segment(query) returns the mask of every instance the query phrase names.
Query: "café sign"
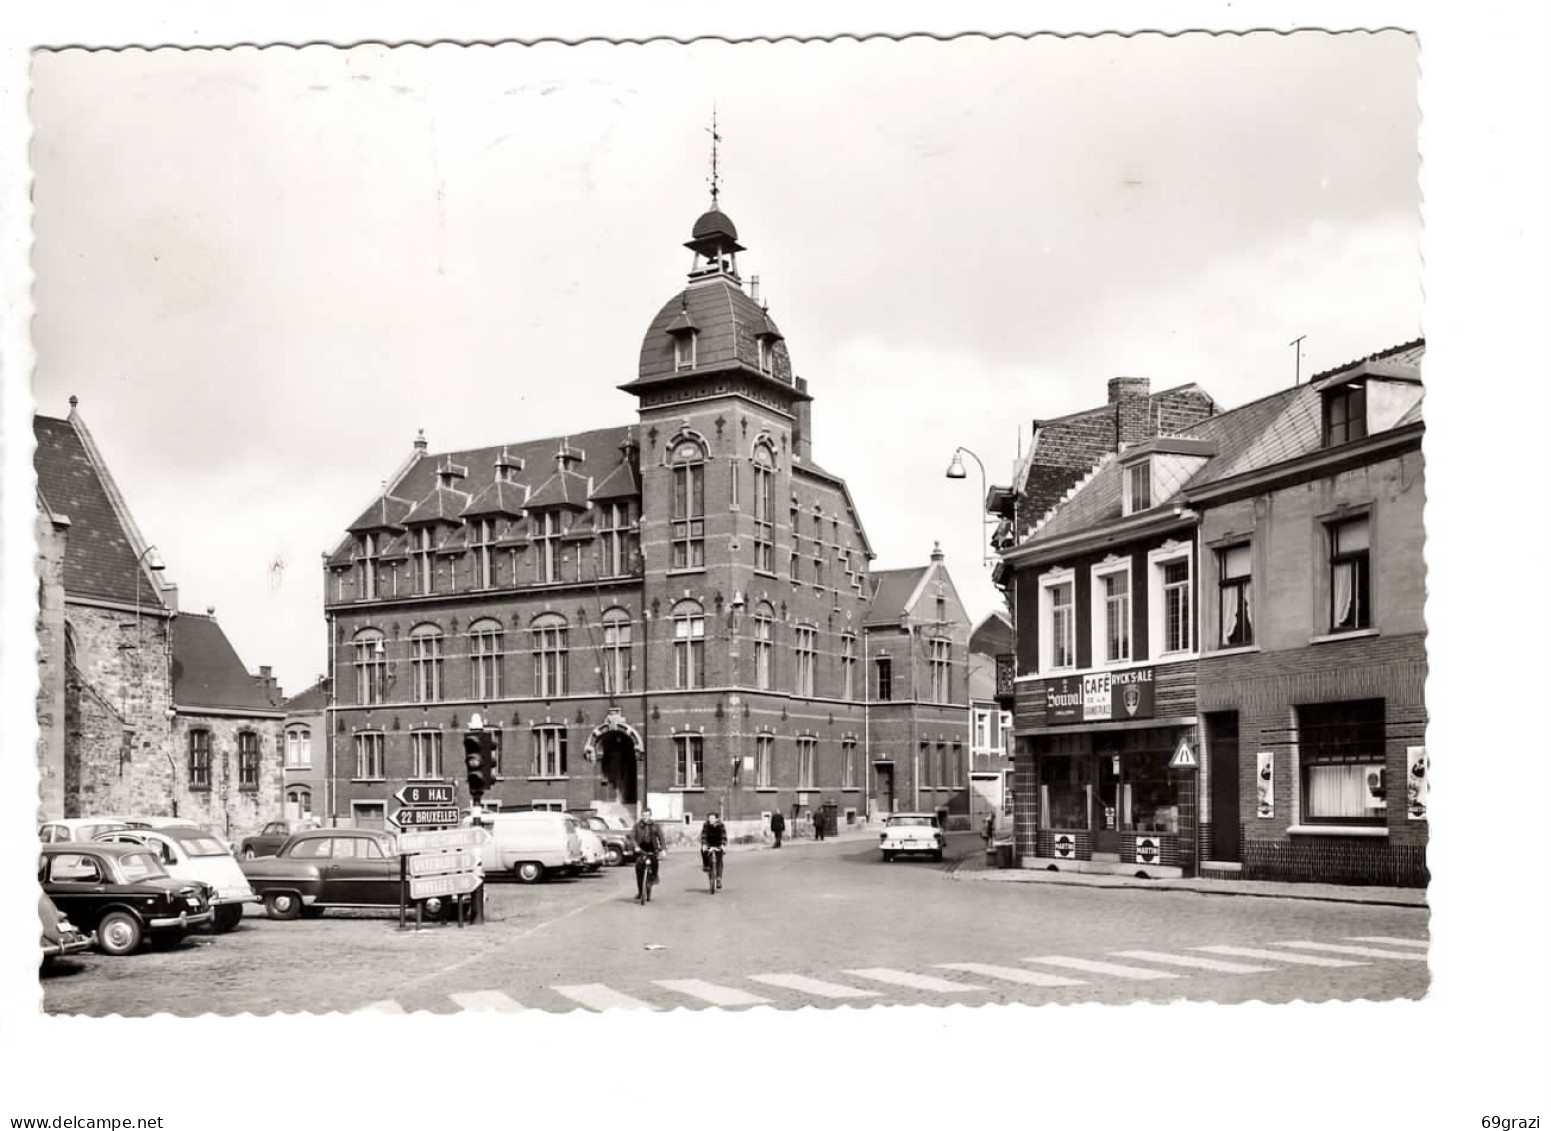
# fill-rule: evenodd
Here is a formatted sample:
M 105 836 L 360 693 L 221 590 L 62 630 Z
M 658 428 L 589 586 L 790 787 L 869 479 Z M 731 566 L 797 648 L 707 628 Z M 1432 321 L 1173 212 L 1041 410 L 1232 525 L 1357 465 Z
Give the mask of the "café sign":
M 1054 725 L 1102 721 L 1120 721 L 1133 718 L 1152 718 L 1155 713 L 1154 684 L 1154 667 L 1145 667 L 1047 680 L 1045 687 L 1046 700 L 1045 719 L 1047 725 Z

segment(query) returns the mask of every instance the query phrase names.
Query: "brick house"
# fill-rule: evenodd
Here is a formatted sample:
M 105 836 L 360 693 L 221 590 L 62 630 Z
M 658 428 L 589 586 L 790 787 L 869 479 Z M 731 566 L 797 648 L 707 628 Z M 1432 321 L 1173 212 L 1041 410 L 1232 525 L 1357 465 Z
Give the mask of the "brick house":
M 284 700 L 283 817 L 290 819 L 315 819 L 324 812 L 325 783 L 324 760 L 321 756 L 327 737 L 327 710 L 330 700 L 329 677 L 323 676 L 306 690 Z
M 969 643 L 968 673 L 970 708 L 970 819 L 976 829 L 988 813 L 1007 809 L 1012 793 L 1012 755 L 1013 736 L 1011 702 L 1004 703 L 998 692 L 999 667 L 1014 649 L 1012 623 L 1000 609 L 994 610 L 972 629 Z
M 864 818 L 872 800 L 864 622 L 874 595 L 868 565 L 874 555 L 845 482 L 815 462 L 808 382 L 795 375 L 785 338 L 738 271 L 739 237 L 730 218 L 714 206 L 692 227 L 689 282 L 664 302 L 646 327 L 634 379 L 618 387 L 636 398 L 636 420 L 576 434 L 432 454 L 424 438 L 324 560 L 332 704 L 327 708 L 325 757 L 329 817 L 374 826 L 389 816 L 392 794 L 406 781 L 452 781 L 466 804 L 461 741 L 475 714 L 497 738 L 498 779 L 485 805 L 575 807 L 601 800 L 651 806 L 659 819 L 691 821 L 711 810 L 747 823 L 827 803 Z M 963 708 L 941 739 L 964 741 Z M 889 709 L 890 720 L 916 707 Z

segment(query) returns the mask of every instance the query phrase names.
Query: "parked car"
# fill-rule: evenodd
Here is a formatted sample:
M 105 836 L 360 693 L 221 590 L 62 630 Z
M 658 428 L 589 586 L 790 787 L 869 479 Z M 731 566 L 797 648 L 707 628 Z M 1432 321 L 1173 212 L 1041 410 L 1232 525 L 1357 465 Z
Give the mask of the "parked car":
M 594 810 L 573 810 L 568 813 L 584 828 L 596 833 L 603 843 L 604 863 L 610 866 L 617 866 L 634 859 L 639 854 L 632 830 L 633 824 L 621 829 L 601 813 Z
M 206 835 L 213 838 L 221 844 L 228 854 L 235 856 L 236 851 L 232 843 L 219 833 L 199 825 L 188 817 L 152 815 L 131 815 L 113 814 L 111 819 L 122 823 L 131 829 L 139 830 L 181 827 L 201 827 Z
M 76 928 L 45 892 L 39 889 L 39 910 L 41 933 L 40 944 L 42 961 L 46 963 L 54 958 L 90 949 L 95 941 L 93 936 Z
M 152 851 L 139 845 L 119 845 L 95 842 L 41 845 L 39 876 L 45 892 L 75 925 L 96 932 L 98 948 L 109 955 L 130 955 L 148 938 L 157 946 L 171 946 L 181 941 L 190 930 L 213 919 L 211 886 L 202 881 L 171 877 Z
M 296 833 L 321 827 L 317 821 L 310 819 L 282 819 L 267 822 L 258 833 L 241 838 L 238 845 L 238 855 L 244 859 L 275 855 L 288 838 Z
M 401 901 L 400 863 L 392 834 L 370 829 L 321 828 L 300 831 L 287 839 L 276 854 L 241 860 L 241 867 L 250 884 L 263 901 L 267 916 L 280 920 L 320 917 L 328 908 L 376 908 L 397 907 Z M 426 910 L 433 915 L 451 911 L 452 901 L 426 900 Z
M 915 813 L 897 813 L 887 817 L 880 833 L 880 847 L 884 861 L 889 862 L 899 855 L 920 854 L 930 855 L 934 860 L 941 861 L 947 841 L 933 814 Z
M 116 817 L 56 818 L 39 826 L 38 837 L 41 844 L 90 841 L 100 833 L 131 827 L 124 821 Z
M 578 825 L 574 818 L 564 813 L 534 810 L 481 814 L 477 823 L 491 835 L 483 847 L 483 862 L 487 873 L 510 871 L 520 882 L 534 883 L 553 873 L 574 873 L 584 865 Z
M 244 903 L 260 903 L 259 899 L 225 843 L 207 830 L 191 825 L 170 825 L 152 829 L 125 829 L 100 834 L 94 839 L 104 843 L 137 844 L 152 850 L 169 873 L 176 878 L 203 880 L 214 888 L 212 929 L 220 934 L 229 931 L 241 920 Z

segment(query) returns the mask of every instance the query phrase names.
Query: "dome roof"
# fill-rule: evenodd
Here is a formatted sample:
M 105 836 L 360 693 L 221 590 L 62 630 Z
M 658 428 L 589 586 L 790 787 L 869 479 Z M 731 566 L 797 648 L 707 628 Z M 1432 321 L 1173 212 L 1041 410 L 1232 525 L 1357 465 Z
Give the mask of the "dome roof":
M 752 370 L 759 371 L 759 341 L 761 334 L 770 335 L 772 359 L 770 377 L 787 384 L 793 384 L 791 364 L 785 344 L 768 315 L 739 285 L 724 276 L 692 284 L 668 300 L 654 317 L 642 342 L 638 374 L 640 383 L 670 378 L 683 371 L 676 370 L 674 337 L 669 328 L 686 321 L 695 331 L 695 370 L 702 372 L 740 362 Z
M 732 219 L 716 207 L 700 215 L 693 226 L 692 238 L 697 241 L 711 236 L 722 235 L 734 241 L 739 237 Z

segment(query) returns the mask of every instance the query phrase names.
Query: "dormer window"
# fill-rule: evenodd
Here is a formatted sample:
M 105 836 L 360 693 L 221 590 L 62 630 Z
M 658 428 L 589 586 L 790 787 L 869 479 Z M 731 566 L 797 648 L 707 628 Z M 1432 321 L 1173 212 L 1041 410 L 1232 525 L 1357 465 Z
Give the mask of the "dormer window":
M 1123 513 L 1128 515 L 1149 509 L 1152 505 L 1152 467 L 1150 459 L 1144 459 L 1125 468 L 1123 492 Z
M 1323 443 L 1326 448 L 1367 437 L 1366 404 L 1366 385 L 1361 382 L 1346 382 L 1325 390 L 1323 402 Z
M 758 366 L 761 371 L 768 374 L 772 369 L 773 342 L 769 339 L 762 336 L 758 342 Z
M 693 369 L 696 364 L 696 340 L 698 336 L 695 332 L 684 332 L 675 335 L 675 370 Z

